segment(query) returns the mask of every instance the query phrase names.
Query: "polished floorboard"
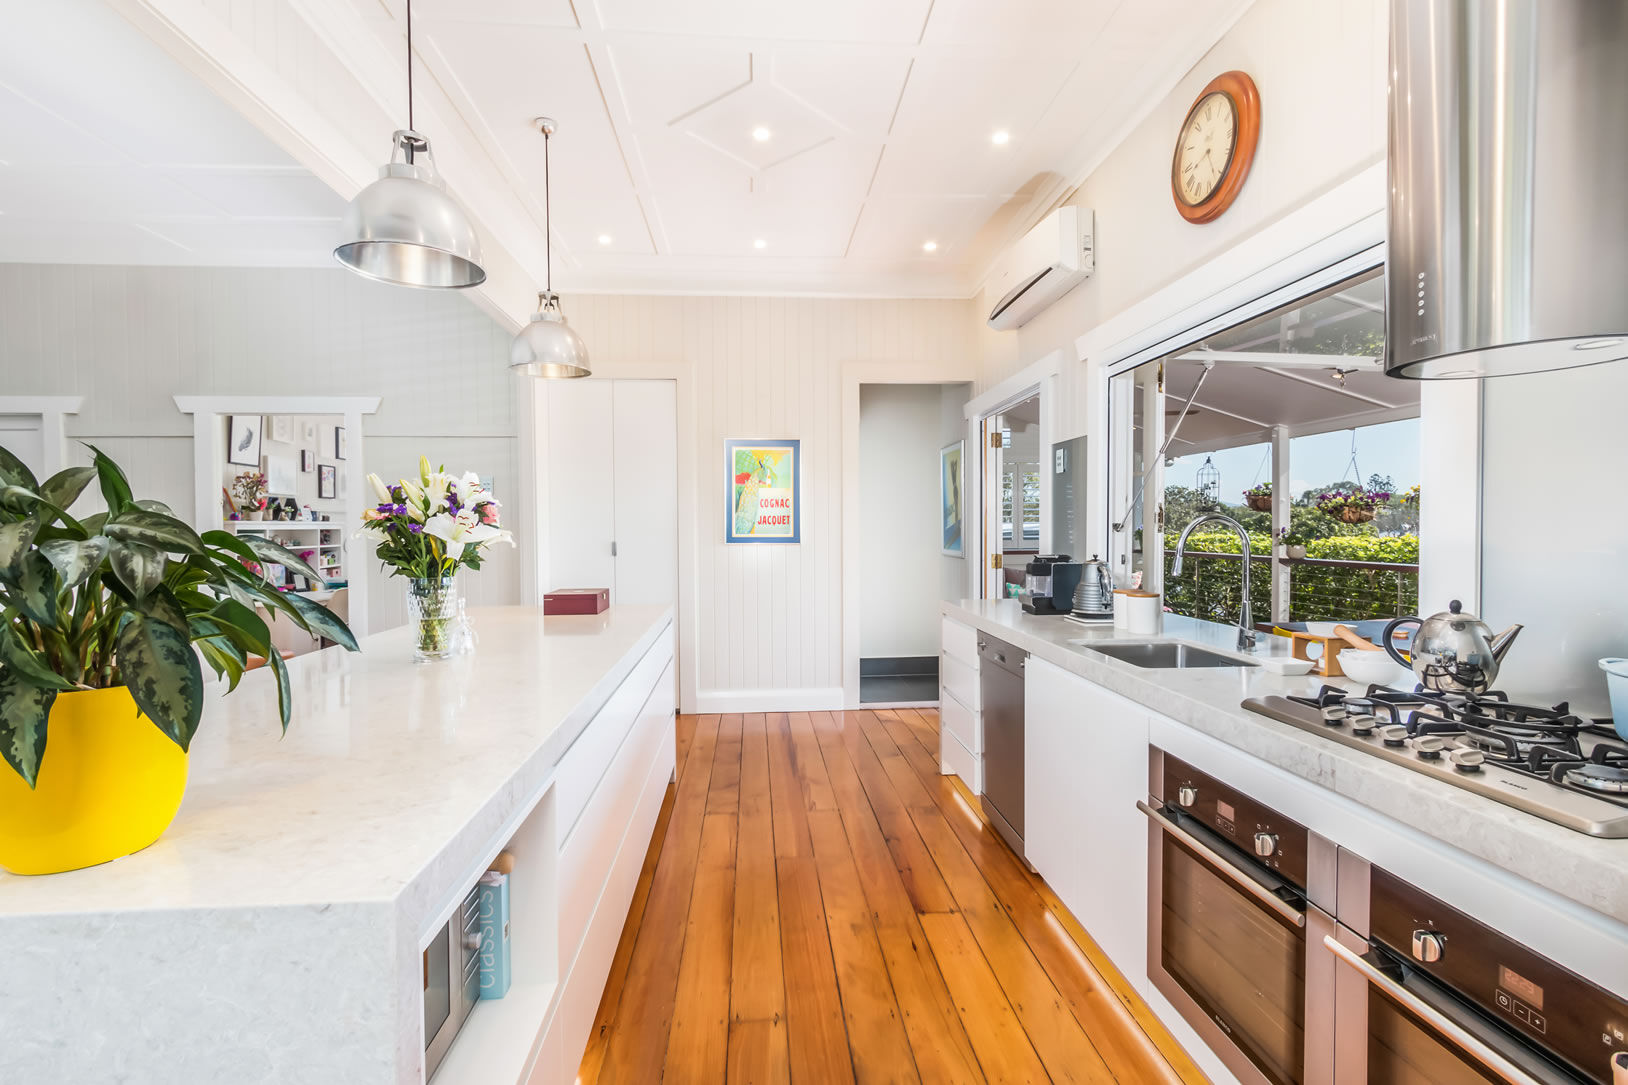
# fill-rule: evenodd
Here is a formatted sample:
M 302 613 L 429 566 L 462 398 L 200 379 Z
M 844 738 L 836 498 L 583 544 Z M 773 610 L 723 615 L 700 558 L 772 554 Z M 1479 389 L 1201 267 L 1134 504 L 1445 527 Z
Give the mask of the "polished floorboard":
M 678 770 L 651 842 L 579 1073 L 578 1085 L 642 1083 L 1055 1082 L 1168 1082 L 1205 1080 L 1050 891 L 989 828 L 959 780 L 938 775 L 936 711 L 899 709 L 854 712 L 680 716 L 677 725 Z

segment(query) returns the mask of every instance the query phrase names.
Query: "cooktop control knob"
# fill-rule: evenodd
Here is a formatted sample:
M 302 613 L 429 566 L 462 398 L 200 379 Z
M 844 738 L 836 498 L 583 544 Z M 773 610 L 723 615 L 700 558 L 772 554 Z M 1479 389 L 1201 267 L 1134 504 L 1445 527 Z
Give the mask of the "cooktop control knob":
M 1485 760 L 1485 755 L 1482 751 L 1471 748 L 1458 748 L 1449 752 L 1448 758 L 1450 762 L 1457 771 L 1465 773 L 1472 773 L 1479 772 Z
M 1411 747 L 1422 759 L 1433 760 L 1439 759 L 1445 746 L 1444 742 L 1439 736 L 1431 735 L 1423 735 L 1413 738 L 1410 742 Z
M 1183 785 L 1178 788 L 1177 795 L 1177 801 L 1180 806 L 1184 808 L 1189 808 L 1195 805 L 1197 798 L 1197 789 L 1190 785 Z
M 1255 833 L 1253 838 L 1255 854 L 1263 858 L 1268 858 L 1276 854 L 1279 840 L 1278 835 L 1265 831 Z
M 1611 1061 L 1611 1065 L 1613 1073 L 1613 1085 L 1628 1085 L 1628 1052 L 1619 1051 L 1613 1054 Z
M 1400 724 L 1392 724 L 1378 728 L 1378 734 L 1386 746 L 1400 747 L 1404 745 L 1409 736 L 1407 726 Z
M 1349 721 L 1352 733 L 1359 737 L 1368 737 L 1372 735 L 1375 728 L 1378 724 L 1378 717 L 1366 714 L 1350 716 Z
M 1439 932 L 1427 930 L 1414 930 L 1412 934 L 1412 957 L 1424 963 L 1434 963 L 1440 960 L 1445 950 L 1445 937 Z

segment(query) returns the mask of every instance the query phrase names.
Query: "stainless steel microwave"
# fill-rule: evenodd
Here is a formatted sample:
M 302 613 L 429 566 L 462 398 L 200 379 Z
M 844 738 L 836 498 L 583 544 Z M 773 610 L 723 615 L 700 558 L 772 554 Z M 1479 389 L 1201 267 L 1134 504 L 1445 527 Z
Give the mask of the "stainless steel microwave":
M 423 1001 L 426 1080 L 435 1073 L 479 996 L 481 937 L 479 919 L 479 886 L 469 892 L 423 952 Z

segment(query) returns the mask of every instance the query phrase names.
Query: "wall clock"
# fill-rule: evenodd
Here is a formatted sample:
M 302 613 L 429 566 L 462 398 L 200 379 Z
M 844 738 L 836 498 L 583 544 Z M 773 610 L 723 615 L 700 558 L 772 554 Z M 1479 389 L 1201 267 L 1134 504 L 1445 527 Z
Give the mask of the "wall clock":
M 1179 133 L 1172 160 L 1171 177 L 1172 194 L 1179 213 L 1192 224 L 1208 223 L 1223 214 L 1237 197 L 1250 171 L 1260 132 L 1260 102 L 1256 85 L 1248 74 L 1234 70 L 1219 75 L 1200 92 L 1186 116 Z

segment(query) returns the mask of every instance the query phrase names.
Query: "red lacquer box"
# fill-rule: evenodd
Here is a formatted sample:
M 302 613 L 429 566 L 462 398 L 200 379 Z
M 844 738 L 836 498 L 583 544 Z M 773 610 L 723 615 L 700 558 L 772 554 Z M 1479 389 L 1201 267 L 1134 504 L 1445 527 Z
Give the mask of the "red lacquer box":
M 609 590 L 605 588 L 575 588 L 573 589 L 559 589 L 545 594 L 544 605 L 545 615 L 597 614 L 609 608 Z

